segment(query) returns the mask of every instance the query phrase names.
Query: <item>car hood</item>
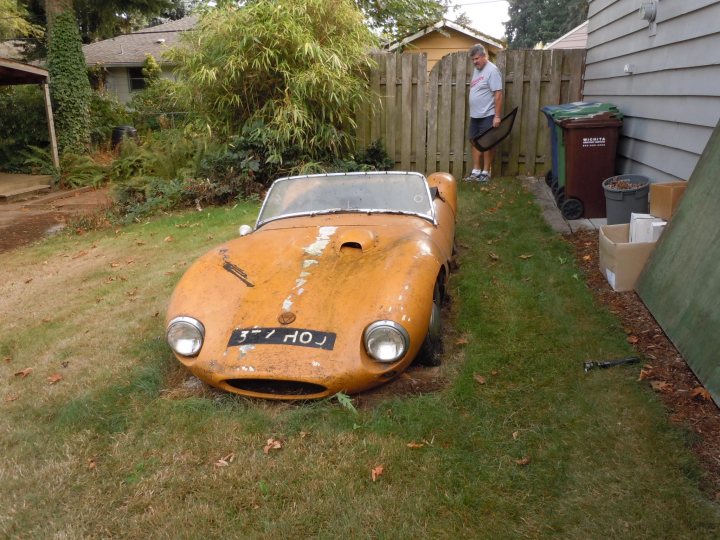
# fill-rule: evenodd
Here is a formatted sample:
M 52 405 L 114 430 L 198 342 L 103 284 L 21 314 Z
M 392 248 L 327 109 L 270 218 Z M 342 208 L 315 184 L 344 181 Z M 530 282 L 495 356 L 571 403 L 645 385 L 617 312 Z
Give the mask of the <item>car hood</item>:
M 216 384 L 222 377 L 249 376 L 308 380 L 308 372 L 316 372 L 315 382 L 333 390 L 359 391 L 352 381 L 357 379 L 357 370 L 369 371 L 378 377 L 388 377 L 396 366 L 381 365 L 367 357 L 362 342 L 362 334 L 367 325 L 377 320 L 392 320 L 406 328 L 412 338 L 407 363 L 419 348 L 428 327 L 434 282 L 443 263 L 443 257 L 431 236 L 433 225 L 424 219 L 390 215 L 379 224 L 365 215 L 349 221 L 338 216 L 316 216 L 308 227 L 308 218 L 285 220 L 269 224 L 249 235 L 218 246 L 200 258 L 183 276 L 172 297 L 167 317 L 189 316 L 199 319 L 205 327 L 207 338 L 197 359 L 182 359 L 200 378 L 211 379 Z M 275 335 L 263 341 L 272 330 Z M 422 288 L 411 284 L 428 284 Z

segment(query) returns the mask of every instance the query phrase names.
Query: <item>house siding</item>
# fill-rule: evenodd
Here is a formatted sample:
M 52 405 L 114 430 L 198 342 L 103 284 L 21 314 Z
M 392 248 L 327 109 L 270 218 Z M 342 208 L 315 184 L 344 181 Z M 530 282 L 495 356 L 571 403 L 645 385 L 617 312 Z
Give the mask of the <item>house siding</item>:
M 105 87 L 107 92 L 117 98 L 121 103 L 126 104 L 130 101 L 136 92 L 130 90 L 130 79 L 128 71 L 128 67 L 108 67 L 105 83 Z M 175 79 L 175 74 L 170 66 L 162 66 L 162 78 Z M 128 66 L 131 67 L 141 67 L 139 66 Z
M 583 96 L 585 100 L 615 103 L 626 116 L 618 148 L 617 171 L 623 173 L 645 174 L 655 181 L 689 178 L 720 116 L 720 2 L 708 0 L 703 1 L 663 0 L 657 2 L 657 15 L 654 23 L 643 20 L 638 13 L 640 2 L 633 0 L 591 0 L 589 4 L 588 42 Z
M 436 31 L 421 37 L 405 46 L 405 52 L 423 52 L 427 54 L 427 71 L 429 73 L 438 61 L 448 54 L 460 51 L 467 51 L 479 41 L 475 38 L 460 33 L 452 29 L 446 29 L 441 33 Z

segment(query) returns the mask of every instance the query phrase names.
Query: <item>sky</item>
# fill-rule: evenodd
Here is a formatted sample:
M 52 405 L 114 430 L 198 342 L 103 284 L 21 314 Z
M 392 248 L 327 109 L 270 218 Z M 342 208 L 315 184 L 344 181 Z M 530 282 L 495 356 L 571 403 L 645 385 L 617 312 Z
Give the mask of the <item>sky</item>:
M 450 3 L 459 7 L 468 15 L 472 22 L 472 27 L 481 32 L 495 38 L 502 39 L 505 33 L 505 28 L 502 23 L 508 21 L 508 2 L 504 0 L 454 0 Z M 452 18 L 452 12 L 449 12 L 449 18 Z

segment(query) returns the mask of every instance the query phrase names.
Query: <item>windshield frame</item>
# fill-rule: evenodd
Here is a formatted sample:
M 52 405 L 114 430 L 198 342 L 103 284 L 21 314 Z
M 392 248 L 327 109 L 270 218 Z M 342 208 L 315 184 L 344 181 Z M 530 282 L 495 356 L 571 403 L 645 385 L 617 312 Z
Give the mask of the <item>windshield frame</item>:
M 310 217 L 321 215 L 344 214 L 364 214 L 369 215 L 376 214 L 412 216 L 421 218 L 437 226 L 435 207 L 427 179 L 423 174 L 416 172 L 394 171 L 369 171 L 367 172 L 327 173 L 282 177 L 275 180 L 268 191 L 258 214 L 255 226 L 256 230 L 266 224 L 278 220 L 305 216 Z M 276 185 L 286 181 L 317 178 L 377 176 L 381 175 L 387 176 L 392 175 L 396 176 L 400 175 L 417 176 L 422 179 L 430 206 L 430 214 L 393 209 L 373 208 L 363 209 L 331 208 L 320 210 L 281 214 L 273 217 L 261 220 L 265 208 Z

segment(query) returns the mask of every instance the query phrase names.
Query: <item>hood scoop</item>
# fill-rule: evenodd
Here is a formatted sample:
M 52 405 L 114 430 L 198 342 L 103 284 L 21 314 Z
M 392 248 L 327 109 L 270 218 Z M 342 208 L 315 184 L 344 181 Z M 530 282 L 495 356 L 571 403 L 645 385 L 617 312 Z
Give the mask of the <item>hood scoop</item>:
M 348 250 L 358 250 L 362 252 L 365 252 L 373 248 L 377 243 L 377 237 L 375 233 L 366 229 L 348 229 L 339 234 L 336 240 L 337 251 L 342 252 Z

